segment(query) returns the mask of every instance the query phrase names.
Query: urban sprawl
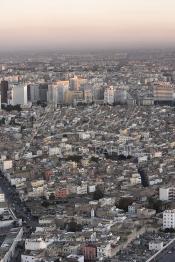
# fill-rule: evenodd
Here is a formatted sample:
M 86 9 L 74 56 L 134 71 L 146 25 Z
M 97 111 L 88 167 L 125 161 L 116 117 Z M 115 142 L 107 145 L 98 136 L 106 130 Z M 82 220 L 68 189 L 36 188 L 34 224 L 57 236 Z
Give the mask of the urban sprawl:
M 91 262 L 95 261 L 114 262 L 152 262 L 175 261 L 175 52 L 171 50 L 155 51 L 112 51 L 90 52 L 60 52 L 1 54 L 0 59 L 0 262 L 48 262 L 69 261 Z

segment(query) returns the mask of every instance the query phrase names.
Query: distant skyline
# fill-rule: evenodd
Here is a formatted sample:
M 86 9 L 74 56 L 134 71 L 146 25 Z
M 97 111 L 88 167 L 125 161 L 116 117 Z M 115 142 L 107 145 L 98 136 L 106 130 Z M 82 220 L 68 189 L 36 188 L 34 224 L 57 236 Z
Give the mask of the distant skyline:
M 17 49 L 62 48 L 60 49 L 97 48 L 146 47 L 173 47 L 175 44 L 175 0 L 0 0 L 0 8 L 1 12 L 0 19 L 0 50 L 13 49 Z

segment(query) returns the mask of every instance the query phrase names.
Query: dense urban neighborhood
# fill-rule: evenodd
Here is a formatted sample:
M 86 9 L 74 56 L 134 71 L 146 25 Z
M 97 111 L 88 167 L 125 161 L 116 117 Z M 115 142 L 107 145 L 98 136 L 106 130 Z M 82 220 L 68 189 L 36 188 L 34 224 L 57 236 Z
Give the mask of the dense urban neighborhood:
M 175 67 L 175 54 L 174 50 L 142 51 L 135 51 L 72 52 L 58 52 L 38 53 L 30 52 L 14 55 L 4 54 L 0 56 L 0 246 L 0 261 L 43 262 L 71 261 L 89 262 L 94 261 L 114 262 L 152 262 L 175 261 Z

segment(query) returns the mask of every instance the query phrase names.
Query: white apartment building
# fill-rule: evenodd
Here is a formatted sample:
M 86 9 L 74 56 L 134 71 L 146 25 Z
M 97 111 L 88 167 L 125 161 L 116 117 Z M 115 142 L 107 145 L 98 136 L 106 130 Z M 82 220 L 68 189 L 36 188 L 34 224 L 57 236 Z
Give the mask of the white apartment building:
M 80 186 L 77 186 L 77 190 L 76 191 L 78 195 L 82 195 L 87 194 L 87 190 L 88 188 L 86 183 L 84 183 Z
M 12 97 L 11 104 L 14 105 L 20 104 L 21 105 L 27 105 L 27 85 L 23 84 L 13 84 L 12 87 L 12 91 L 11 93 Z
M 3 192 L 2 193 L 0 189 L 0 202 L 5 202 L 5 196 Z
M 61 154 L 61 149 L 58 147 L 53 147 L 51 148 L 50 146 L 49 151 L 49 156 L 51 156 Z
M 114 88 L 115 87 L 111 86 L 105 90 L 104 95 L 104 103 L 111 104 L 112 105 L 113 104 L 115 100 L 115 95 Z
M 117 243 L 120 239 L 120 237 L 116 237 L 116 239 L 115 240 L 111 240 L 107 242 L 102 243 L 97 246 L 97 258 L 102 261 L 106 257 L 112 257 L 116 254 L 116 250 L 115 247 Z
M 164 188 L 159 188 L 159 199 L 162 201 L 166 201 L 175 200 L 175 188 L 173 187 L 168 187 Z
M 163 249 L 163 242 L 158 240 L 159 241 L 153 241 L 149 242 L 149 250 L 154 250 L 158 251 L 162 249 Z
M 13 167 L 13 163 L 12 160 L 4 160 L 2 164 L 2 169 L 3 171 L 11 169 Z
M 31 250 L 35 251 L 38 250 L 43 250 L 47 248 L 47 243 L 48 245 L 47 241 L 46 241 L 41 238 L 37 239 L 26 239 L 25 242 L 25 250 Z
M 134 173 L 134 175 L 133 173 L 131 177 L 130 180 L 131 185 L 134 185 L 141 184 L 141 177 L 139 173 Z
M 83 140 L 87 140 L 90 139 L 91 136 L 90 133 L 86 132 L 80 132 L 79 134 L 79 138 Z
M 132 215 L 137 213 L 137 210 L 140 206 L 136 203 L 132 203 L 132 205 L 129 205 L 128 208 L 128 212 L 131 216 Z
M 170 228 L 175 228 L 175 209 L 171 210 L 165 210 L 163 213 L 163 229 Z

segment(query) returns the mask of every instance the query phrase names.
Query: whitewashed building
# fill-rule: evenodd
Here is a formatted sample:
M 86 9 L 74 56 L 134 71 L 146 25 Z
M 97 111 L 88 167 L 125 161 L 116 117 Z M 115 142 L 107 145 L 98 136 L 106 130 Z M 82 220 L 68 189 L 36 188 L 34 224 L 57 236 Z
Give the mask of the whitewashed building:
M 171 210 L 165 210 L 163 213 L 163 229 L 170 228 L 175 228 L 175 209 Z

